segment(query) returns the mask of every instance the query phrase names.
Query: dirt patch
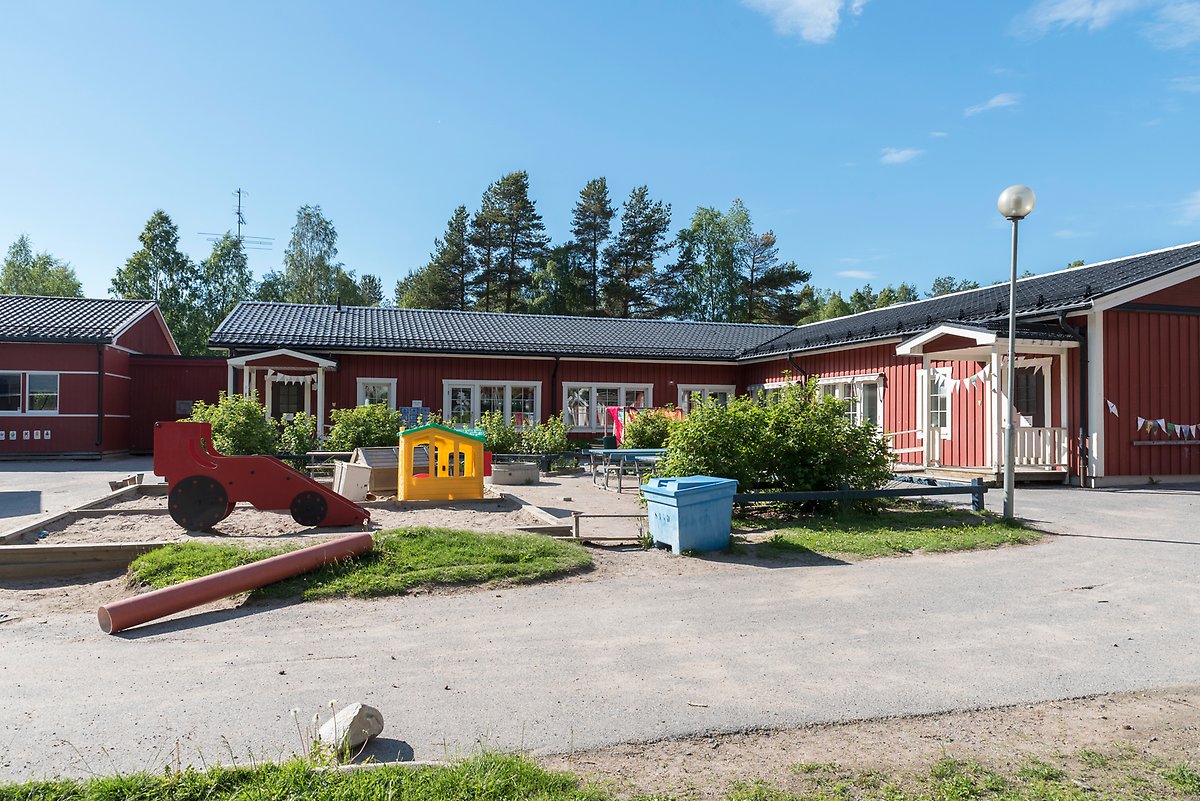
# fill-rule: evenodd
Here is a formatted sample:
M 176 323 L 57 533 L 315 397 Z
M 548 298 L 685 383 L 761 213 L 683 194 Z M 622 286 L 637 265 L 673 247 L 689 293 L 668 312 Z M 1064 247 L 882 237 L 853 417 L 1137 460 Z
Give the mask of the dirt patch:
M 298 539 L 326 539 L 361 530 L 357 528 L 307 528 L 296 523 L 288 513 L 263 512 L 242 504 L 227 518 L 217 525 L 212 533 L 188 532 L 176 524 L 166 512 L 167 498 L 163 496 L 148 495 L 119 501 L 105 508 L 119 511 L 115 514 L 98 517 L 67 518 L 47 526 L 45 538 L 31 532 L 21 540 L 21 544 L 48 543 L 52 544 L 163 541 L 227 541 L 234 539 L 253 545 Z M 500 531 L 541 524 L 539 520 L 521 510 L 519 504 L 498 497 L 479 501 L 453 502 L 439 505 L 417 504 L 399 504 L 373 505 L 370 509 L 372 526 L 381 530 L 414 526 L 428 526 L 485 531 Z M 146 514 L 129 513 L 135 510 L 147 510 Z
M 621 795 L 652 794 L 703 799 L 723 797 L 733 782 L 761 780 L 793 793 L 804 791 L 803 773 L 795 766 L 833 763 L 842 768 L 899 775 L 923 772 L 943 757 L 975 761 L 999 769 L 1014 768 L 1033 758 L 1052 761 L 1076 772 L 1087 772 L 1078 755 L 1084 749 L 1104 753 L 1131 753 L 1172 763 L 1200 761 L 1200 686 L 1099 697 L 939 715 L 816 726 L 793 730 L 726 735 L 614 747 L 538 759 L 547 768 L 571 771 L 616 789 Z

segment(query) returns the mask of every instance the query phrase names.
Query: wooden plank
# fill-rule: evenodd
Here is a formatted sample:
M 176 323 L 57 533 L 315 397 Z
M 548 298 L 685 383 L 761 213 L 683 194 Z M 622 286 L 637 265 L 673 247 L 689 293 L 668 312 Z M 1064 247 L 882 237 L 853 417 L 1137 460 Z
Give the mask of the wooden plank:
M 111 570 L 123 570 L 140 555 L 170 543 L 153 541 L 130 543 L 101 543 L 10 545 L 0 549 L 0 578 L 15 579 L 42 578 L 68 576 Z
M 861 500 L 879 498 L 931 496 L 972 494 L 979 491 L 986 492 L 986 486 L 961 485 L 952 487 L 942 486 L 870 490 L 862 490 L 760 493 L 744 493 L 734 494 L 734 503 L 767 502 L 799 502 L 821 500 Z
M 116 501 L 139 496 L 143 485 L 135 484 L 131 484 L 111 492 L 80 505 L 75 509 L 93 509 L 107 504 Z
M 11 530 L 0 536 L 0 543 L 6 548 L 11 546 L 7 544 L 17 541 L 27 534 L 39 531 L 63 519 L 73 516 L 73 511 L 67 510 L 37 520 L 24 526 Z

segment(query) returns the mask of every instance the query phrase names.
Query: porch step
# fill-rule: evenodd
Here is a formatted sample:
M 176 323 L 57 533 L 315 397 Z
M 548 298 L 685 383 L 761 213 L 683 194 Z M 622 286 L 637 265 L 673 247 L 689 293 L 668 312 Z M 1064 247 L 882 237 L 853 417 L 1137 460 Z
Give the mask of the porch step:
M 974 479 L 982 479 L 988 487 L 997 487 L 1003 485 L 1003 474 L 989 468 L 951 467 L 942 467 L 930 466 L 923 469 L 913 470 L 907 469 L 902 472 L 907 476 L 928 478 L 947 481 L 968 482 Z M 1064 483 L 1068 474 L 1065 468 L 1026 468 L 1017 468 L 1015 475 L 1016 483 Z

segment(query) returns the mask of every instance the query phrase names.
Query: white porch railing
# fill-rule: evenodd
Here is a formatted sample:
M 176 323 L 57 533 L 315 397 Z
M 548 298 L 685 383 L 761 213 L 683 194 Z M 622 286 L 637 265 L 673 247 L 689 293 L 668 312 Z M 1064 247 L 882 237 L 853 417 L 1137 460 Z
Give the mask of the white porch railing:
M 906 461 L 898 457 L 907 454 L 918 453 L 923 454 L 925 450 L 925 444 L 918 439 L 912 440 L 917 444 L 907 447 L 897 447 L 901 440 L 915 437 L 922 432 L 918 429 L 904 431 L 888 431 L 884 433 L 884 438 L 888 445 L 894 461 Z
M 1063 467 L 1068 463 L 1069 444 L 1066 429 L 1061 427 L 1016 427 L 1016 440 L 1015 463 L 1018 466 Z

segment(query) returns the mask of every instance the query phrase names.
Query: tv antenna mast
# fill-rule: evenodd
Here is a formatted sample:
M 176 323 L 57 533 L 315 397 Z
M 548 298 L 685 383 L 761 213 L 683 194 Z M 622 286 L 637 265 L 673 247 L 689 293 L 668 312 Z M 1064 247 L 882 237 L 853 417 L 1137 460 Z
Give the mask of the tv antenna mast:
M 243 208 L 243 198 L 249 194 L 239 187 L 233 194 L 237 197 L 237 202 L 234 208 L 236 228 L 236 237 L 245 250 L 255 250 L 268 251 L 273 248 L 274 239 L 270 237 L 262 237 L 243 234 L 243 228 L 246 224 Z M 200 232 L 200 235 L 207 237 L 210 242 L 217 242 L 225 235 L 205 232 Z

